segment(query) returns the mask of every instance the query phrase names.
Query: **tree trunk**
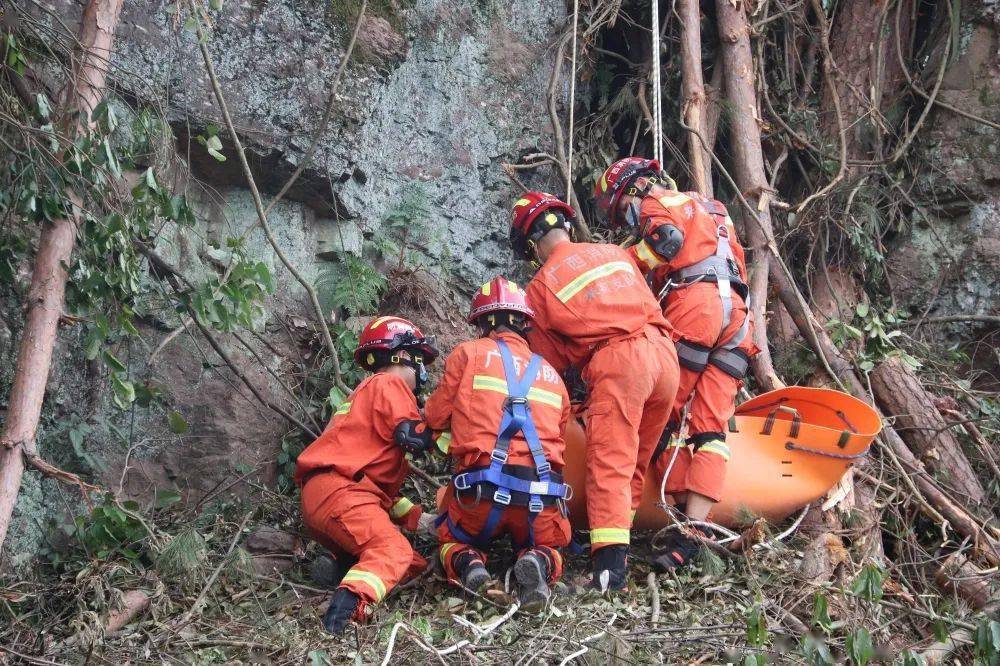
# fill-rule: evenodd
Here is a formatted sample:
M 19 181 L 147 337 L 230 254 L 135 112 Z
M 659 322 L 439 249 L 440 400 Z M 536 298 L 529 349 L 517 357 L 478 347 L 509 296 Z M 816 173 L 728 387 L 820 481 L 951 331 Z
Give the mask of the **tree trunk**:
M 754 342 L 761 351 L 752 359 L 755 378 L 764 389 L 769 390 L 783 386 L 775 371 L 767 342 L 766 310 L 768 278 L 771 266 L 771 258 L 767 249 L 768 239 L 773 236 L 769 204 L 770 190 L 765 173 L 755 84 L 755 72 L 750 42 L 750 27 L 743 2 L 735 4 L 728 0 L 717 0 L 718 24 L 723 63 L 726 95 L 731 106 L 730 135 L 734 156 L 735 180 L 750 204 L 756 208 L 760 224 L 751 222 L 746 225 L 747 238 L 754 255 L 750 279 L 750 296 L 755 325 Z
M 37 456 L 35 438 L 51 362 L 59 318 L 63 308 L 67 273 L 79 220 L 65 217 L 42 229 L 26 305 L 27 310 L 6 420 L 0 442 L 0 551 L 2 549 L 20 486 L 25 456 Z M 83 11 L 78 37 L 78 51 L 73 61 L 73 74 L 60 99 L 62 116 L 71 136 L 86 132 L 90 126 L 91 113 L 103 97 L 114 35 L 123 0 L 90 0 Z M 80 204 L 75 195 L 70 194 L 74 204 Z
M 955 489 L 956 493 L 972 503 L 981 504 L 985 499 L 985 492 L 952 430 L 954 426 L 948 423 L 937 409 L 931 396 L 923 387 L 913 371 L 900 358 L 892 357 L 879 364 L 870 375 L 872 389 L 877 401 L 887 414 L 895 416 L 894 426 L 910 447 L 930 469 L 934 471 L 943 482 Z
M 700 4 L 698 0 L 680 0 L 678 7 L 681 25 L 680 43 L 681 47 L 683 112 L 685 123 L 692 129 L 688 139 L 688 148 L 694 189 L 705 197 L 713 198 L 710 152 L 713 146 L 702 144 L 702 138 L 707 142 L 706 94 L 704 85 L 701 53 Z

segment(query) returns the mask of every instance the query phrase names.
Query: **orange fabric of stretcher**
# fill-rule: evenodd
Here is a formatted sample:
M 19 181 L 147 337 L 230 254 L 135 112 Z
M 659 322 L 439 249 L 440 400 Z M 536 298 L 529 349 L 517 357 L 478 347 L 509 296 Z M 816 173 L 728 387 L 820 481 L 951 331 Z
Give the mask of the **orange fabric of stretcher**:
M 452 435 L 448 453 L 456 462 L 456 473 L 470 467 L 487 465 L 497 440 L 507 394 L 504 368 L 497 343 L 501 339 L 510 349 L 518 377 L 522 375 L 532 355 L 525 340 L 515 333 L 505 332 L 459 344 L 446 359 L 444 375 L 425 404 L 425 418 L 429 427 L 435 430 L 450 430 Z M 532 419 L 547 460 L 555 471 L 562 470 L 564 447 L 563 435 L 571 410 L 568 394 L 562 380 L 550 363 L 543 361 L 528 396 Z M 523 434 L 519 432 L 510 443 L 508 464 L 534 466 L 533 460 Z

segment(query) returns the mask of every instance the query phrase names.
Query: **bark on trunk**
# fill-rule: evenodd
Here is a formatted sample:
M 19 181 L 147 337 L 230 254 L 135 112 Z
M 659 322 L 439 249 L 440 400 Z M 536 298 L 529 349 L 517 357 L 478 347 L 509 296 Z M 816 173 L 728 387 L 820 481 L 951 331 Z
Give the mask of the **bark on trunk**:
M 724 69 L 726 95 L 732 108 L 730 134 L 734 155 L 735 177 L 737 183 L 749 203 L 756 208 L 760 224 L 749 223 L 745 232 L 754 255 L 750 281 L 750 296 L 755 325 L 754 342 L 761 351 L 753 360 L 754 375 L 760 385 L 768 391 L 783 386 L 775 371 L 767 342 L 766 310 L 768 278 L 771 268 L 771 259 L 767 249 L 768 239 L 773 236 L 769 204 L 770 190 L 766 176 L 758 120 L 754 67 L 750 41 L 750 28 L 744 4 L 723 0 L 717 0 L 718 24 Z
M 700 4 L 698 0 L 680 0 L 679 11 L 681 27 L 682 90 L 685 122 L 692 130 L 688 138 L 688 149 L 694 189 L 704 196 L 713 198 L 710 151 L 713 146 L 702 144 L 702 138 L 707 142 L 706 94 L 704 85 L 701 53 Z
M 870 375 L 872 389 L 879 405 L 887 414 L 895 417 L 894 427 L 908 445 L 939 478 L 971 503 L 980 504 L 985 500 L 986 494 L 954 433 L 953 428 L 938 411 L 932 397 L 923 387 L 913 371 L 900 358 L 888 358 L 877 366 Z
M 36 456 L 35 438 L 50 367 L 59 318 L 62 312 L 67 276 L 65 266 L 69 265 L 78 224 L 75 218 L 64 218 L 42 229 L 26 305 L 27 311 L 6 420 L 0 442 L 0 551 L 2 549 L 20 486 L 26 457 Z M 73 74 L 61 97 L 61 110 L 68 132 L 72 135 L 85 132 L 90 125 L 90 114 L 103 97 L 115 30 L 123 0 L 90 0 L 83 11 L 78 37 L 78 51 L 73 62 Z

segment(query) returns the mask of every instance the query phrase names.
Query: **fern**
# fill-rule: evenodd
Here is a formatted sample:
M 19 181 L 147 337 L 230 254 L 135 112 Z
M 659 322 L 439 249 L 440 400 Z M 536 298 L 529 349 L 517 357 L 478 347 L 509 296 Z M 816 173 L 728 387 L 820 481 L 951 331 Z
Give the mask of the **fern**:
M 327 312 L 338 311 L 342 309 L 352 316 L 374 313 L 387 285 L 386 278 L 364 259 L 350 253 L 341 253 L 336 264 L 323 269 L 317 279 L 315 284 L 321 304 Z

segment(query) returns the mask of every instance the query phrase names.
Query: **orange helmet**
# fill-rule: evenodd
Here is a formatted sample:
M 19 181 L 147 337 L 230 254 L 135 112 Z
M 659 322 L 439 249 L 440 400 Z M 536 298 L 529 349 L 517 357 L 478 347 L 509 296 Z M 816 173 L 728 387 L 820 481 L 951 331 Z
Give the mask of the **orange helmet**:
M 500 311 L 522 314 L 529 318 L 534 318 L 534 313 L 527 304 L 524 291 L 514 282 L 499 276 L 481 286 L 473 298 L 469 315 L 467 321 L 472 324 L 483 315 Z
M 596 182 L 594 194 L 596 206 L 603 212 L 614 227 L 618 227 L 622 223 L 616 207 L 623 195 L 635 196 L 638 191 L 630 191 L 632 183 L 640 176 L 659 176 L 661 169 L 658 161 L 635 157 L 628 157 L 616 161 L 605 170 L 600 179 Z
M 397 316 L 382 316 L 373 320 L 366 325 L 359 337 L 359 343 L 354 353 L 354 358 L 359 365 L 368 370 L 373 369 L 387 355 L 400 349 L 420 356 L 422 364 L 430 364 L 438 357 L 439 351 L 434 345 L 434 339 L 426 337 L 412 322 Z
M 572 207 L 552 194 L 538 191 L 530 191 L 522 195 L 513 206 L 511 216 L 510 241 L 516 256 L 523 259 L 530 258 L 529 247 L 554 228 L 561 227 L 570 233 L 572 222 L 575 218 L 575 213 Z M 547 213 L 541 220 L 542 224 L 535 224 L 543 213 Z

